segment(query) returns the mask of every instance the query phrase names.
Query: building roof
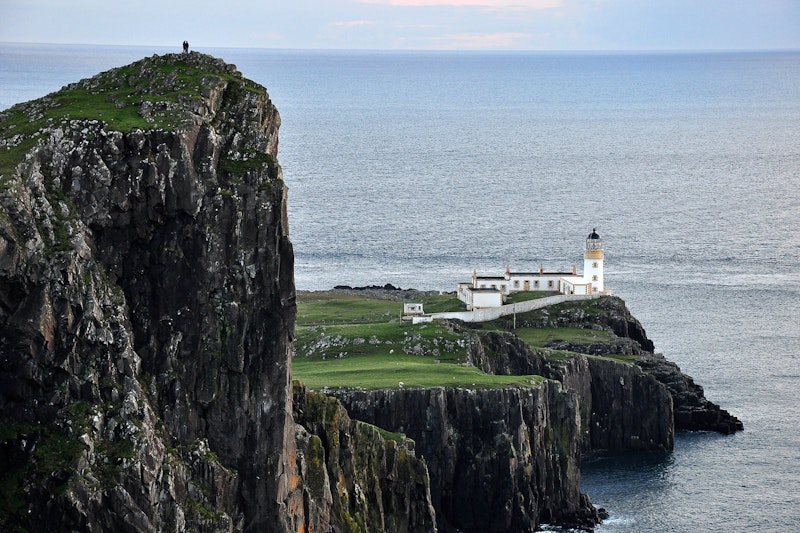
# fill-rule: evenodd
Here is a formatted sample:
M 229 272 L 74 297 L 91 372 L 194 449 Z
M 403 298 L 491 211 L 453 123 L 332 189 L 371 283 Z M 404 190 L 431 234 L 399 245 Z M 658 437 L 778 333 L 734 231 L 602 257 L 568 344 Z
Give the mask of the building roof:
M 535 277 L 552 276 L 571 276 L 574 274 L 570 271 L 571 272 L 542 272 L 544 273 L 538 272 L 512 272 L 508 275 L 513 276 L 531 276 Z
M 600 236 L 596 233 L 596 229 L 595 227 L 589 235 L 588 234 L 587 240 L 599 240 L 600 238 Z

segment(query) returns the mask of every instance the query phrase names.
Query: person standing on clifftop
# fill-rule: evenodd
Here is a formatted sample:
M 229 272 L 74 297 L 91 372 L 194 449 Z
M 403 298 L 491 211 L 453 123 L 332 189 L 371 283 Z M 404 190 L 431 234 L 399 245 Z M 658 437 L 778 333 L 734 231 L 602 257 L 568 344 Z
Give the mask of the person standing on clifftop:
M 184 40 L 183 43 L 183 53 L 188 53 L 189 48 L 189 44 L 188 41 Z

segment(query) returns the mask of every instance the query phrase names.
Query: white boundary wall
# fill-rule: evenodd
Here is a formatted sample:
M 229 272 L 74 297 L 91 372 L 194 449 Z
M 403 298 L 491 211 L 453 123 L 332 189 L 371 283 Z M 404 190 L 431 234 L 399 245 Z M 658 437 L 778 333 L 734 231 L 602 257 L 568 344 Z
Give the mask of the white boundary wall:
M 569 301 L 587 300 L 599 298 L 600 294 L 594 294 L 590 295 L 556 295 L 513 304 L 509 304 L 498 307 L 479 309 L 471 311 L 434 313 L 430 315 L 433 319 L 458 319 L 467 322 L 481 322 L 494 320 L 502 316 L 525 312 Z

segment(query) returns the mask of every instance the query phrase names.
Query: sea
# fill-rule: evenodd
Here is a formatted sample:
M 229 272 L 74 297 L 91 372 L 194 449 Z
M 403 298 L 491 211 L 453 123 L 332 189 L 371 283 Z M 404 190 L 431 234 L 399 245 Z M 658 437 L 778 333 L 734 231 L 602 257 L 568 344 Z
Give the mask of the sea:
M 708 398 L 742 419 L 746 430 L 729 436 L 705 432 L 679 433 L 671 453 L 596 453 L 583 459 L 582 486 L 594 503 L 611 513 L 597 532 L 800 531 L 800 51 L 611 53 L 270 50 L 272 49 L 200 49 L 235 64 L 246 76 L 266 86 L 281 115 L 279 158 L 289 190 L 289 215 L 297 289 L 320 290 L 339 285 L 392 285 L 403 288 L 450 291 L 473 274 L 502 274 L 508 264 L 514 270 L 581 268 L 585 237 L 595 228 L 605 242 L 605 285 L 625 301 L 657 348 L 703 386 Z M 0 44 L 0 109 L 47 94 L 83 77 L 157 53 L 179 52 L 178 42 L 174 48 Z

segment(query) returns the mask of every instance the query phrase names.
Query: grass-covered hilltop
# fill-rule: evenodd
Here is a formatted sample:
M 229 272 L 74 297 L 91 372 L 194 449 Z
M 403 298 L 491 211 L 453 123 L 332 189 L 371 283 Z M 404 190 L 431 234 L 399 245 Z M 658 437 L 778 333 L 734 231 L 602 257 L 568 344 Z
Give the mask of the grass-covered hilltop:
M 259 84 L 243 77 L 234 66 L 207 55 L 192 52 L 188 54 L 175 54 L 146 58 L 132 64 L 107 71 L 95 76 L 67 86 L 56 92 L 34 101 L 18 104 L 0 113 L 0 174 L 7 183 L 15 168 L 36 143 L 43 140 L 59 128 L 77 127 L 84 121 L 102 124 L 104 131 L 130 132 L 134 130 L 181 130 L 196 124 L 212 111 L 206 107 L 212 93 L 224 86 L 230 99 L 236 98 L 236 93 L 245 91 L 268 98 L 266 89 Z M 254 166 L 257 160 L 265 161 L 271 154 L 253 150 L 225 163 L 230 166 L 245 165 Z M 237 126 L 242 133 L 247 131 L 247 124 Z M 276 134 L 279 122 L 274 125 Z M 251 120 L 263 118 L 255 116 Z
M 48 96 L 0 112 L 0 531 L 203 531 L 340 532 L 533 531 L 543 523 L 592 528 L 601 516 L 580 488 L 580 453 L 596 449 L 670 449 L 675 428 L 735 431 L 739 422 L 704 398 L 700 387 L 659 355 L 620 299 L 611 297 L 559 305 L 479 325 L 450 321 L 414 324 L 399 320 L 403 300 L 419 300 L 428 312 L 460 309 L 453 296 L 394 290 L 296 293 L 286 191 L 277 157 L 279 114 L 265 89 L 214 57 L 193 53 L 149 57 L 68 86 Z

